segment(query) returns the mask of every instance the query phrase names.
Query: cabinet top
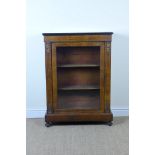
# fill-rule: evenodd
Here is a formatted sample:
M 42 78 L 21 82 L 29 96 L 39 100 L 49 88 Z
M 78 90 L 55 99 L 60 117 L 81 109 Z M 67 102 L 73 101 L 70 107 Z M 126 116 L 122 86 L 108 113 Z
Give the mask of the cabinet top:
M 112 32 L 87 32 L 83 33 L 79 32 L 80 33 L 42 33 L 43 36 L 65 36 L 68 35 L 66 36 L 73 35 L 111 35 L 114 33 Z
M 61 42 L 76 41 L 111 41 L 113 32 L 96 32 L 92 33 L 86 32 L 88 33 L 43 33 L 45 43 L 46 41 L 49 42 Z

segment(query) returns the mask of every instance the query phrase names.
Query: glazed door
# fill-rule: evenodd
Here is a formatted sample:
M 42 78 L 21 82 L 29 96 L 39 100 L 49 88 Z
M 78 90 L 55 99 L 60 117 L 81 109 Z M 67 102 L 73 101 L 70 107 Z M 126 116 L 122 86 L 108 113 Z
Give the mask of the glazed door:
M 53 84 L 53 100 L 54 112 L 67 112 L 71 111 L 71 112 L 75 111 L 86 112 L 104 112 L 104 55 L 105 51 L 104 46 L 104 42 L 76 42 L 72 43 L 67 42 L 63 43 L 52 43 L 52 70 L 53 76 L 52 74 Z

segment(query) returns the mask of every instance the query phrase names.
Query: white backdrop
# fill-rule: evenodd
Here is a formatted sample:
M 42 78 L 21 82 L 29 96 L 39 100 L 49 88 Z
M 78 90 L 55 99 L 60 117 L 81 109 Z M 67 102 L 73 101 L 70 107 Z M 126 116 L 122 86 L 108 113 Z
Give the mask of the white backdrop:
M 112 43 L 112 62 L 111 93 L 111 104 L 114 115 L 128 115 L 129 95 L 128 84 L 129 86 L 129 68 L 128 53 L 129 49 L 128 20 L 128 0 L 73 0 L 27 0 L 27 14 L 26 18 L 27 26 L 26 38 L 27 44 L 27 100 L 27 117 L 43 117 L 46 107 L 46 101 L 45 70 L 44 45 L 42 33 L 63 32 L 114 32 Z

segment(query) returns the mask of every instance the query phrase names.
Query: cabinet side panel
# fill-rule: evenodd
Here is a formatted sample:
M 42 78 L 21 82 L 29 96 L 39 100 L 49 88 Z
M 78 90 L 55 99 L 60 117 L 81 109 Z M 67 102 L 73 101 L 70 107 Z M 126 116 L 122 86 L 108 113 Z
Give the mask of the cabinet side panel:
M 110 93 L 111 77 L 111 42 L 105 42 L 105 112 L 109 113 L 110 111 Z
M 100 108 L 101 112 L 104 112 L 105 110 L 104 106 L 105 108 L 104 101 L 105 103 L 104 98 L 104 56 L 105 50 L 103 45 L 101 46 L 100 47 L 100 106 L 101 110 Z
M 57 108 L 57 95 L 58 97 L 57 90 L 57 71 L 56 56 L 56 47 L 53 43 L 52 45 L 52 73 L 53 77 L 52 75 L 53 88 L 52 86 L 53 90 L 53 106 L 55 112 Z
M 52 89 L 52 62 L 51 47 L 51 43 L 49 42 L 45 42 L 45 59 L 46 75 L 46 90 L 47 106 L 47 114 L 49 114 L 53 112 L 52 99 L 52 92 L 53 94 Z

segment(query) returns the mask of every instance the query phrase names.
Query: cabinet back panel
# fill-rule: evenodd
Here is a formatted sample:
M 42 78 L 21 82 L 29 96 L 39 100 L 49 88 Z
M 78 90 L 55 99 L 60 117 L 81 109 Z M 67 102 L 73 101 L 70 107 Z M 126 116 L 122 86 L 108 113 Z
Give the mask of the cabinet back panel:
M 58 81 L 58 88 L 69 87 L 81 87 L 79 86 L 84 87 L 99 87 L 100 85 L 100 72 L 99 68 L 73 68 L 75 69 L 71 68 L 61 69 L 59 68 L 57 73 Z
M 100 107 L 100 102 L 99 89 L 98 91 L 96 90 L 79 90 L 75 91 L 59 91 L 58 94 L 58 109 L 99 109 Z
M 88 47 L 57 47 L 57 65 L 60 66 L 58 65 L 73 64 L 95 64 L 99 65 L 100 63 L 100 47 L 90 46 Z

